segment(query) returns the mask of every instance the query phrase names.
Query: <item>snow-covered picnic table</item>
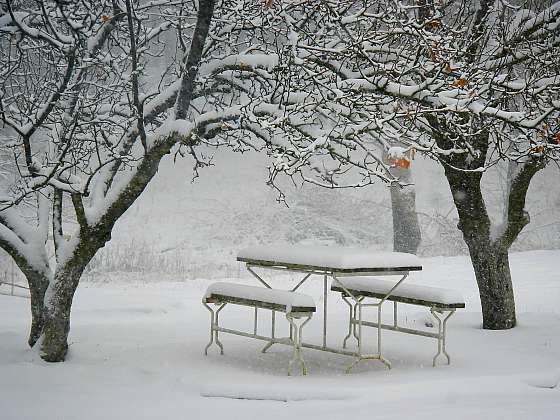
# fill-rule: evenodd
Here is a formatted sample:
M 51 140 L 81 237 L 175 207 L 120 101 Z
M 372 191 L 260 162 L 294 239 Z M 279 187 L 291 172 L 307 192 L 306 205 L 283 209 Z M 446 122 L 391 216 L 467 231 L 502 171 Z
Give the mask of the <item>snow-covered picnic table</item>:
M 369 249 L 333 246 L 253 246 L 242 250 L 238 253 L 237 260 L 246 264 L 246 268 L 261 282 L 267 287 L 271 287 L 254 271 L 255 267 L 301 272 L 306 275 L 291 291 L 297 290 L 312 274 L 323 275 L 323 325 L 322 344 L 302 343 L 302 347 L 312 348 L 318 350 L 353 356 L 355 360 L 348 370 L 361 360 L 370 359 L 379 359 L 390 368 L 390 363 L 382 354 L 381 328 L 378 328 L 377 353 L 373 354 L 367 354 L 362 351 L 361 328 L 362 307 L 366 305 L 371 306 L 377 306 L 380 319 L 382 305 L 391 294 L 407 277 L 410 271 L 418 271 L 422 269 L 421 261 L 417 256 L 405 253 L 389 252 L 381 252 Z M 336 282 L 344 287 L 345 278 L 368 275 L 399 276 L 394 285 L 378 302 L 371 304 L 364 304 L 358 296 L 348 293 L 349 297 L 353 299 L 359 309 L 358 327 L 355 334 L 358 341 L 358 351 L 347 351 L 343 349 L 327 346 L 328 318 L 328 277 L 332 277 Z M 268 346 L 274 344 L 270 342 Z
M 323 279 L 323 320 L 322 343 L 314 343 L 302 342 L 300 333 L 298 346 L 350 356 L 354 359 L 348 370 L 362 360 L 374 359 L 379 360 L 390 368 L 390 362 L 382 355 L 382 330 L 386 329 L 438 339 L 438 352 L 434 358 L 434 366 L 438 356 L 442 353 L 450 360 L 445 348 L 445 323 L 457 307 L 465 307 L 461 297 L 452 291 L 417 285 L 401 285 L 411 272 L 422 270 L 421 260 L 416 255 L 394 252 L 381 252 L 369 249 L 332 246 L 254 246 L 238 251 L 237 260 L 244 263 L 248 271 L 268 289 L 273 289 L 270 285 L 256 269 L 283 270 L 302 273 L 303 277 L 288 293 L 294 293 L 313 275 L 320 275 Z M 327 345 L 329 277 L 334 279 L 330 290 L 341 293 L 342 298 L 349 306 L 348 335 L 344 338 L 342 348 Z M 438 322 L 438 332 L 435 333 L 401 327 L 397 323 L 397 303 L 403 303 L 427 306 Z M 262 297 L 260 307 L 272 310 L 271 337 L 258 335 L 256 330 L 257 320 L 257 304 L 255 304 L 255 331 L 251 334 L 239 332 L 240 335 L 267 341 L 264 352 L 275 343 L 286 344 L 293 343 L 291 328 L 289 339 L 275 337 L 275 309 L 265 299 L 279 300 L 274 304 L 283 304 L 273 292 Z M 377 328 L 377 352 L 367 354 L 362 347 L 362 329 L 365 326 Z M 232 284 L 233 292 L 226 298 L 215 297 L 210 287 L 207 293 L 207 302 L 237 303 L 242 290 L 238 290 L 237 285 Z M 386 325 L 381 322 L 382 305 L 389 300 L 394 304 L 394 321 L 392 325 Z M 368 322 L 362 319 L 362 308 L 372 306 L 377 308 L 377 322 Z M 353 351 L 346 350 L 346 341 L 353 336 L 357 342 L 357 350 Z M 220 327 L 217 322 L 212 326 L 217 343 L 221 346 L 217 338 L 217 332 L 237 333 Z M 256 291 L 252 290 L 244 303 L 255 302 Z M 395 281 L 375 279 L 375 276 L 394 276 Z M 375 299 L 373 303 L 363 301 L 371 298 Z M 448 312 L 447 316 L 441 319 L 444 312 Z M 310 319 L 314 310 L 308 313 Z M 289 296 L 282 296 L 285 300 Z
M 363 275 L 369 273 L 380 275 L 384 273 L 391 274 L 398 274 L 402 272 L 417 271 L 423 269 L 420 259 L 413 254 L 394 252 L 381 252 L 369 249 L 333 246 L 254 246 L 238 251 L 237 260 L 254 266 L 284 268 L 294 271 L 315 272 L 330 274 L 342 274 Z

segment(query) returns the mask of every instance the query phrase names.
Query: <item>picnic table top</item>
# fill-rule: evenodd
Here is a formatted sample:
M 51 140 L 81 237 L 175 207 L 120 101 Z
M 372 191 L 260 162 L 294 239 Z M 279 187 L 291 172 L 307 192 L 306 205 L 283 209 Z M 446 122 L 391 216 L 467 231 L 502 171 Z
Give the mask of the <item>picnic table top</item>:
M 254 246 L 238 251 L 237 260 L 252 265 L 271 267 L 278 267 L 300 271 L 311 271 L 337 273 L 382 273 L 386 274 L 422 270 L 421 260 L 413 254 L 394 252 L 381 252 L 373 249 L 335 246 L 274 245 Z

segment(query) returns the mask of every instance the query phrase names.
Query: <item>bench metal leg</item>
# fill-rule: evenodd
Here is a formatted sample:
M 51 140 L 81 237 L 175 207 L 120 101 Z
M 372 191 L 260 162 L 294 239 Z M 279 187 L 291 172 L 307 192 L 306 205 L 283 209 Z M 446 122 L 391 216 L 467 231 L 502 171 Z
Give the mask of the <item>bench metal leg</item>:
M 446 350 L 446 326 L 448 319 L 455 313 L 455 309 L 449 311 L 449 312 L 445 317 L 444 314 L 446 311 L 431 308 L 430 311 L 438 323 L 438 335 L 437 339 L 438 343 L 438 350 L 436 354 L 433 359 L 433 366 L 435 368 L 438 357 L 442 354 L 446 357 L 448 366 L 450 363 L 450 357 Z M 443 319 L 439 317 L 443 315 Z
M 203 299 L 203 305 L 209 310 L 211 315 L 210 332 L 210 340 L 205 348 L 204 353 L 206 355 L 208 354 L 208 350 L 215 341 L 216 345 L 220 348 L 220 354 L 223 355 L 224 353 L 223 346 L 219 339 L 218 333 L 219 323 L 219 313 L 226 305 L 226 303 L 221 303 L 215 312 Z
M 261 351 L 262 353 L 266 353 L 266 352 L 275 342 L 275 317 L 276 311 L 272 310 L 271 321 L 271 340 L 265 345 Z
M 350 309 L 349 333 L 345 338 L 343 342 L 343 347 L 345 347 L 347 339 L 351 336 L 351 332 L 358 342 L 358 350 L 356 354 L 356 358 L 346 371 L 348 374 L 356 364 L 363 360 L 380 360 L 387 368 L 391 369 L 391 363 L 382 354 L 382 334 L 381 329 L 383 328 L 382 319 L 382 305 L 391 295 L 396 288 L 408 277 L 408 273 L 405 273 L 388 292 L 375 303 L 362 303 L 366 296 L 355 295 L 344 286 L 344 282 L 333 273 L 332 276 L 338 283 L 343 291 L 342 295 L 343 299 L 347 297 L 351 298 L 354 302 L 353 311 Z M 362 326 L 373 326 L 377 328 L 377 353 L 373 354 L 364 354 L 362 350 Z M 377 323 L 369 323 L 363 320 L 362 311 L 364 307 L 377 307 Z M 396 307 L 393 314 L 396 316 Z M 349 300 L 345 303 L 349 304 Z M 396 317 L 394 321 L 396 324 Z
M 302 330 L 305 325 L 310 321 L 312 315 L 301 315 L 295 316 L 291 313 L 287 313 L 286 317 L 290 325 L 293 332 L 292 344 L 293 346 L 293 355 L 291 359 L 288 364 L 288 375 L 291 376 L 292 374 L 292 367 L 294 363 L 299 363 L 301 367 L 303 375 L 307 375 L 307 369 L 303 358 L 301 353 L 302 335 Z M 298 319 L 303 318 L 304 320 L 298 327 L 294 319 Z
M 323 348 L 327 348 L 327 325 L 328 303 L 328 280 L 326 272 L 324 275 L 323 288 L 324 286 L 323 295 Z
M 348 333 L 343 340 L 343 349 L 347 348 L 347 340 L 353 337 L 356 341 L 358 347 L 359 346 L 360 338 L 358 332 L 358 327 L 357 322 L 352 321 L 357 320 L 358 316 L 358 304 L 350 302 L 346 296 L 342 295 L 343 301 L 347 304 L 349 308 L 349 312 Z M 363 299 L 363 297 L 358 297 L 357 299 L 360 303 Z
M 387 359 L 383 357 L 382 352 L 382 328 L 380 328 L 380 326 L 382 322 L 382 303 L 384 302 L 380 302 L 376 305 L 377 307 L 377 312 L 378 310 L 377 318 L 377 322 L 378 326 L 377 331 L 377 345 L 379 360 L 389 369 L 391 369 L 391 363 Z
M 358 325 L 356 322 L 353 327 L 353 335 L 357 342 L 357 346 L 360 347 L 361 333 L 359 333 Z M 357 301 L 354 305 L 353 318 L 357 323 L 358 317 L 358 303 L 362 302 L 364 298 L 363 297 L 359 297 L 358 296 Z
M 352 338 L 352 334 L 355 329 L 352 322 L 353 316 L 353 311 L 355 311 L 355 308 L 349 300 L 344 296 L 342 296 L 343 301 L 348 305 L 349 312 L 348 325 L 348 334 L 344 337 L 343 342 L 343 349 L 347 349 L 347 340 L 351 338 Z
M 374 304 L 362 304 L 364 297 L 355 298 L 356 302 L 354 308 L 354 318 L 351 319 L 354 329 L 354 336 L 356 336 L 356 328 L 357 330 L 358 351 L 354 361 L 350 364 L 346 370 L 346 373 L 350 373 L 353 368 L 360 362 L 364 360 L 378 360 L 384 364 L 389 369 L 391 369 L 391 364 L 382 354 L 382 350 L 381 327 L 380 329 L 382 310 L 382 301 Z M 377 307 L 377 354 L 364 354 L 362 350 L 362 328 L 364 325 L 362 310 L 366 306 L 372 306 Z
M 276 311 L 273 310 L 272 312 L 271 331 L 271 340 L 265 345 L 261 351 L 262 353 L 266 353 L 266 352 L 271 346 L 277 342 L 275 339 L 275 315 Z M 262 284 L 267 288 L 271 289 L 271 287 L 259 274 L 255 272 L 250 264 L 246 264 L 246 269 Z M 314 273 L 307 273 L 290 291 L 294 292 L 307 281 L 307 279 Z M 290 341 L 293 337 L 292 325 L 290 325 Z M 255 312 L 255 326 L 256 324 L 256 318 L 257 316 Z M 324 321 L 324 325 L 326 325 L 326 315 Z M 253 334 L 256 335 L 256 327 Z M 324 331 L 324 338 L 326 335 L 326 331 Z M 325 294 L 326 292 L 326 282 L 325 284 Z M 327 277 L 325 273 L 325 282 Z M 325 338 L 323 346 L 325 346 Z M 325 307 L 326 309 L 326 302 Z

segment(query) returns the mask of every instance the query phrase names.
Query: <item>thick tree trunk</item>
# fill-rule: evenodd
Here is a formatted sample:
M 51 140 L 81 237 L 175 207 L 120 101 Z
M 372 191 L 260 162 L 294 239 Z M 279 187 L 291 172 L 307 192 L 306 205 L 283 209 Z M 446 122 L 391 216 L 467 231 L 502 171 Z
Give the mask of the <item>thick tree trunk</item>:
M 509 329 L 516 326 L 515 302 L 509 264 L 508 251 L 521 231 L 529 222 L 529 216 L 525 209 L 525 201 L 530 183 L 534 175 L 546 165 L 545 154 L 536 153 L 523 162 L 510 163 L 508 174 L 509 187 L 504 219 L 499 234 L 494 237 L 490 231 L 490 220 L 481 191 L 481 182 L 483 173 L 480 169 L 485 168 L 490 142 L 490 132 L 482 128 L 476 135 L 465 141 L 475 153 L 459 153 L 440 157 L 459 217 L 459 228 L 468 247 L 479 290 L 483 316 L 483 328 L 496 330 Z M 433 115 L 426 116 L 434 130 L 432 134 L 441 149 L 450 149 L 458 146 L 447 133 L 452 132 L 444 121 Z M 471 116 L 465 119 L 465 123 L 474 121 L 468 119 L 475 118 Z M 488 11 L 487 3 L 484 8 L 483 14 Z M 481 128 L 487 124 L 478 124 Z
M 40 341 L 40 350 L 41 356 L 45 361 L 54 362 L 64 361 L 68 350 L 68 336 L 70 329 L 70 317 L 73 298 L 81 277 L 87 265 L 96 253 L 101 248 L 110 240 L 112 225 L 103 227 L 98 226 L 93 228 L 86 225 L 85 218 L 81 204 L 81 197 L 76 195 L 72 197 L 76 207 L 77 218 L 81 225 L 79 236 L 80 240 L 69 259 L 61 263 L 57 269 L 51 282 L 45 294 L 44 324 Z
M 43 331 L 43 337 L 40 350 L 42 359 L 49 362 L 61 362 L 65 360 L 68 349 L 68 336 L 70 328 L 70 318 L 71 302 L 62 302 L 56 304 L 49 310 L 45 320 Z
M 42 331 L 42 336 L 40 352 L 43 359 L 50 362 L 59 362 L 64 361 L 68 350 L 68 337 L 70 329 L 70 316 L 73 297 L 79 282 L 81 276 L 87 264 L 82 264 L 82 261 L 73 261 L 64 268 L 56 273 L 51 286 L 47 292 L 44 314 L 44 323 Z
M 474 269 L 479 291 L 482 309 L 484 329 L 499 330 L 513 328 L 516 324 L 516 317 L 514 296 L 509 264 L 508 251 L 491 247 L 490 248 L 473 245 L 469 247 L 471 259 Z
M 490 221 L 481 192 L 480 183 L 482 175 L 476 172 L 462 172 L 446 166 L 445 171 L 459 216 L 458 228 L 462 231 L 465 242 L 468 246 L 480 294 L 483 318 L 483 328 L 496 330 L 509 329 L 516 325 L 515 306 L 508 257 L 508 247 L 500 245 L 499 241 L 492 239 L 490 233 Z

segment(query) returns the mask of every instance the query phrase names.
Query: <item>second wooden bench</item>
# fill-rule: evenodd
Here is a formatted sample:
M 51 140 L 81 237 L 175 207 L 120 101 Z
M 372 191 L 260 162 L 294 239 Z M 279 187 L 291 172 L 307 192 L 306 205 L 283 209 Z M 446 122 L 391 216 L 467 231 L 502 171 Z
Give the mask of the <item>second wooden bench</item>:
M 438 344 L 438 350 L 432 361 L 434 367 L 439 356 L 443 354 L 447 359 L 447 363 L 450 364 L 450 357 L 446 350 L 446 328 L 448 319 L 452 316 L 456 309 L 465 307 L 464 299 L 458 292 L 448 289 L 412 284 L 403 284 L 391 292 L 396 283 L 390 281 L 369 277 L 347 277 L 338 281 L 334 281 L 331 286 L 331 290 L 341 293 L 343 299 L 349 307 L 349 325 L 348 334 L 344 339 L 342 347 L 346 348 L 346 341 L 353 336 L 359 341 L 356 330 L 360 323 L 358 318 L 359 302 L 366 298 L 386 299 L 393 302 L 393 324 L 389 325 L 375 322 L 361 321 L 361 325 L 379 328 L 428 337 L 436 339 Z M 430 307 L 430 312 L 437 321 L 438 325 L 437 333 L 422 330 L 406 328 L 398 325 L 398 303 Z M 358 303 L 352 303 L 347 298 L 350 294 L 358 299 Z M 391 295 L 387 296 L 390 291 Z

